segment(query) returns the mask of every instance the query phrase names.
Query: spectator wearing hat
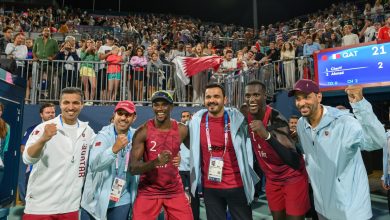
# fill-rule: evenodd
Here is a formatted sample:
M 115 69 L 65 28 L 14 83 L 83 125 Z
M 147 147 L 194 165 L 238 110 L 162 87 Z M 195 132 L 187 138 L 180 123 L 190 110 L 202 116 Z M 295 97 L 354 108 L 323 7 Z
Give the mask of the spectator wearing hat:
M 386 136 L 383 126 L 374 113 L 371 104 L 363 97 L 362 86 L 350 86 L 345 89 L 354 114 L 321 104 L 322 95 L 317 84 L 311 80 L 304 79 L 298 81 L 288 95 L 294 96 L 296 105 L 302 116 L 298 122 L 297 129 L 302 148 L 305 153 L 306 168 L 308 172 L 313 190 L 315 207 L 320 219 L 343 219 L 347 220 L 358 219 L 370 219 L 372 214 L 367 173 L 361 155 L 361 150 L 375 150 L 383 148 L 386 143 Z
M 136 119 L 136 109 L 133 102 L 129 101 L 120 101 L 115 107 L 113 115 L 113 123 L 103 127 L 94 140 L 92 145 L 84 190 L 81 202 L 82 211 L 81 212 L 81 220 L 104 219 L 110 220 L 121 219 L 128 219 L 131 207 L 136 195 L 138 184 L 138 176 L 133 176 L 128 172 L 128 168 L 130 153 L 132 146 L 132 138 L 136 130 L 131 127 Z M 119 187 L 120 191 L 115 193 L 113 186 Z

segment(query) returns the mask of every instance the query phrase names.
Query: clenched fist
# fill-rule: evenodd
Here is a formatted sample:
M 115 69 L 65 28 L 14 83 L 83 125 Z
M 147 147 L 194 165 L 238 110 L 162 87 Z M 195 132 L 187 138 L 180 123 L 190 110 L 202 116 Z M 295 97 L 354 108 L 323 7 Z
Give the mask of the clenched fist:
M 162 166 L 166 164 L 170 161 L 171 161 L 172 157 L 172 153 L 168 150 L 165 150 L 163 151 L 159 154 L 157 160 L 157 164 L 155 165 L 159 166 Z
M 350 103 L 355 103 L 361 101 L 363 98 L 363 87 L 361 86 L 355 85 L 351 85 L 353 86 L 348 86 L 345 90 L 346 94 L 347 92 L 348 98 Z
M 113 147 L 113 151 L 115 154 L 119 152 L 119 151 L 123 149 L 128 145 L 129 141 L 126 135 L 124 134 L 119 134 L 117 137 L 116 141 Z
M 46 124 L 44 128 L 44 132 L 42 138 L 45 142 L 49 141 L 53 136 L 57 134 L 57 129 L 56 124 L 52 123 L 50 124 Z
M 268 137 L 269 133 L 264 126 L 262 121 L 260 120 L 253 120 L 249 125 L 252 130 L 253 131 L 257 133 L 261 138 L 266 139 Z

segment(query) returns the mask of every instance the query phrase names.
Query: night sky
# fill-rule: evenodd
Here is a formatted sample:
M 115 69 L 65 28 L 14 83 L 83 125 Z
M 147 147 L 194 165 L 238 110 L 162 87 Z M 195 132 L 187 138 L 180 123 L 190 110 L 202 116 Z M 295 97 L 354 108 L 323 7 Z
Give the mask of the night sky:
M 121 0 L 121 11 L 142 12 L 146 13 L 149 12 L 192 16 L 207 21 L 212 21 L 224 23 L 232 23 L 247 26 L 253 26 L 253 0 Z M 282 21 L 322 9 L 329 7 L 332 2 L 336 2 L 339 0 L 257 0 L 258 10 L 258 21 L 259 25 L 264 25 L 278 21 Z M 118 11 L 118 4 L 119 0 L 96 0 L 95 10 L 107 10 Z M 93 0 L 65 0 L 65 4 L 70 4 L 74 7 L 88 8 L 91 9 Z M 58 0 L 61 5 L 63 0 Z

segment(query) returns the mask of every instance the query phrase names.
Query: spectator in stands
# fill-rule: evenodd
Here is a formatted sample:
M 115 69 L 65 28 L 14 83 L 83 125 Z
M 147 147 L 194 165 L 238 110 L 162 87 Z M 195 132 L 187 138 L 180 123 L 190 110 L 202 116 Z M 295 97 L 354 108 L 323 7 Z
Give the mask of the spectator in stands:
M 105 100 L 109 100 L 111 97 L 108 96 L 106 91 L 107 85 L 107 71 L 106 64 L 102 64 L 98 65 L 97 87 L 98 89 L 97 98 L 103 101 Z M 114 38 L 111 36 L 107 36 L 105 40 L 106 42 L 105 44 L 101 46 L 98 50 L 98 54 L 99 58 L 101 61 L 105 60 L 109 56 L 113 46 L 114 46 Z
M 237 58 L 233 58 L 233 52 L 231 49 L 227 49 L 225 53 L 225 55 L 222 63 L 220 66 L 219 71 L 222 73 L 229 74 L 233 74 L 237 69 Z
M 6 47 L 5 52 L 8 58 L 15 59 L 26 59 L 27 57 L 27 52 L 28 54 L 27 48 L 25 44 L 25 37 L 23 33 L 19 33 L 14 36 L 14 42 L 12 43 L 8 43 Z M 23 70 L 25 66 L 25 61 L 16 61 L 18 60 L 12 62 L 16 62 L 17 67 L 15 74 L 22 77 L 27 77 L 21 74 L 27 72 Z
M 194 55 L 193 48 L 191 43 L 187 43 L 185 46 L 185 56 L 189 57 L 193 57 Z
M 117 46 L 113 46 L 111 52 L 107 53 L 109 54 L 106 58 L 107 66 L 107 70 L 108 88 L 107 95 L 110 101 L 116 101 L 117 96 L 120 82 L 122 78 L 122 73 L 121 75 L 122 69 L 122 65 L 124 60 L 119 48 Z
M 58 44 L 56 40 L 51 38 L 50 35 L 50 30 L 48 27 L 44 27 L 42 33 L 42 37 L 38 37 L 34 42 L 33 51 L 33 59 L 36 60 L 40 59 L 38 60 L 46 59 L 52 61 L 57 54 L 59 49 Z
M 59 64 L 62 66 L 61 71 L 60 69 L 61 74 L 59 76 L 61 83 L 61 88 L 72 87 L 76 87 L 77 74 L 76 70 L 77 66 L 74 62 L 79 60 L 79 56 L 78 56 L 75 48 L 69 41 L 65 41 L 56 57 L 56 60 L 63 60 L 64 62 Z
M 343 27 L 344 35 L 342 38 L 342 46 L 345 46 L 359 44 L 359 38 L 357 34 L 352 33 L 352 25 L 346 25 Z
M 23 154 L 23 161 L 29 165 L 34 165 L 27 188 L 26 204 L 23 219 L 27 220 L 42 219 L 78 219 L 82 189 L 84 184 L 84 179 L 86 175 L 89 148 L 95 136 L 93 129 L 89 127 L 87 122 L 78 121 L 78 117 L 83 107 L 83 98 L 82 91 L 77 88 L 69 87 L 61 90 L 60 101 L 61 114 L 55 118 L 39 125 L 33 130 L 26 144 Z
M 373 14 L 376 12 L 371 8 L 371 4 L 370 3 L 366 3 L 363 13 L 365 17 L 366 18 L 370 18 L 371 20 L 374 16 Z
M 133 79 L 134 84 L 134 88 L 130 88 L 133 92 L 134 90 L 134 95 L 133 100 L 143 102 L 141 101 L 145 101 L 144 98 L 144 85 L 145 71 L 145 67 L 147 64 L 147 58 L 142 54 L 144 54 L 143 49 L 142 47 L 138 47 L 136 50 L 136 55 L 131 58 L 130 63 L 132 67 L 133 73 L 134 74 L 130 77 Z
M 266 52 L 266 54 L 267 58 L 273 62 L 279 60 L 280 60 L 280 50 L 275 46 L 275 42 L 270 42 L 269 44 L 269 48 Z
M 332 30 L 332 34 L 331 32 L 330 38 L 326 45 L 326 48 L 332 48 L 341 46 L 341 40 L 339 34 L 333 31 Z
M 365 24 L 362 30 L 360 31 L 359 36 L 359 37 L 363 37 L 364 35 L 364 41 L 362 42 L 369 42 L 374 40 L 375 38 L 375 28 L 371 19 L 369 18 L 368 17 L 365 21 Z
M 26 90 L 26 95 L 25 99 L 26 101 L 30 99 L 31 81 L 32 73 L 32 63 L 33 62 L 29 61 L 25 64 L 27 65 L 26 70 L 27 75 L 26 77 L 27 81 Z M 33 51 L 32 53 L 33 47 L 33 41 L 31 38 L 27 38 L 26 40 L 27 54 L 27 59 L 32 60 L 33 58 Z
M 146 74 L 148 82 L 148 93 L 147 97 L 151 97 L 154 92 L 160 89 L 161 89 L 162 81 L 164 76 L 162 68 L 163 67 L 163 63 L 161 62 L 159 58 L 159 54 L 156 52 L 152 52 L 152 56 L 150 61 L 148 62 L 147 67 L 147 74 Z
M 383 0 L 376 0 L 373 8 L 372 9 L 373 13 L 374 11 L 374 18 L 373 18 L 375 22 L 382 22 L 384 19 L 384 8 L 381 2 Z
M 313 42 L 312 36 L 308 35 L 306 38 L 306 43 L 304 44 L 303 55 L 306 56 L 312 56 L 315 50 L 316 51 L 321 49 L 320 45 L 316 42 Z
M 83 85 L 84 92 L 85 96 L 85 100 L 89 100 L 84 104 L 87 106 L 93 105 L 93 101 L 95 97 L 96 87 L 96 80 L 95 67 L 97 64 L 92 62 L 96 62 L 99 61 L 99 57 L 96 51 L 95 43 L 94 41 L 90 39 L 91 40 L 87 40 L 86 44 L 84 44 L 83 48 L 82 48 L 80 57 L 81 61 L 85 61 L 80 65 L 80 75 Z M 91 85 L 91 89 L 89 89 L 89 82 Z
M 214 50 L 212 42 L 208 42 L 207 45 L 207 47 L 203 49 L 203 53 L 209 56 L 213 55 L 215 52 L 215 50 Z
M 304 59 L 302 59 L 303 55 L 303 51 L 304 47 L 302 41 L 298 38 L 297 37 L 294 41 L 295 53 L 295 57 L 300 58 L 298 59 L 297 60 L 297 78 L 295 79 L 301 79 L 303 75 L 303 71 Z
M 295 59 L 294 61 L 295 55 L 295 50 L 293 46 L 290 42 L 285 42 L 282 47 L 281 54 L 281 60 L 283 60 L 283 67 L 284 71 L 285 83 L 286 88 L 292 88 L 295 82 Z
M 5 51 L 6 47 L 8 43 L 11 43 L 12 39 L 13 32 L 13 28 L 9 26 L 5 26 L 7 27 L 3 28 L 2 33 L 3 34 L 1 38 L 0 39 L 0 55 L 2 55 Z
M 383 40 L 385 41 L 390 40 L 390 17 L 389 15 L 386 19 L 386 22 L 384 26 L 379 29 L 378 36 L 378 40 Z

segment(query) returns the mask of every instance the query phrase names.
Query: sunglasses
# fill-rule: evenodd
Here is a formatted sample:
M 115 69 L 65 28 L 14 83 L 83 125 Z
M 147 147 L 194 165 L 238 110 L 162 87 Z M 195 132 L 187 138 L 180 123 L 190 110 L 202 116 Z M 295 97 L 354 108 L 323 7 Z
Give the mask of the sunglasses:
M 123 111 L 117 111 L 116 114 L 120 117 L 124 116 L 123 115 L 127 118 L 131 117 L 131 116 L 134 114 Z

